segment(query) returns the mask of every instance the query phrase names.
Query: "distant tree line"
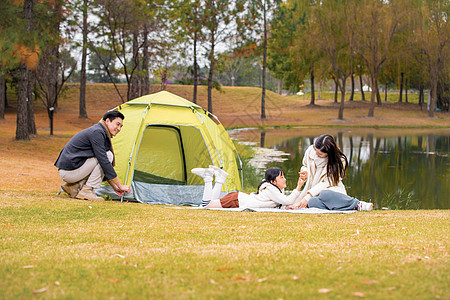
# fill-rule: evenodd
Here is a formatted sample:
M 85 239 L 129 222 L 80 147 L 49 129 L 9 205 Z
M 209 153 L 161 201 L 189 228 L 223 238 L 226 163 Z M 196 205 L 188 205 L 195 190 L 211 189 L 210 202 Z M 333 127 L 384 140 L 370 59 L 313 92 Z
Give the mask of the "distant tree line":
M 355 91 L 355 81 L 365 76 L 371 86 L 369 117 L 373 117 L 376 105 L 382 105 L 380 88 L 394 85 L 400 90 L 398 102 L 403 102 L 403 93 L 409 89 L 419 90 L 419 105 L 425 103 L 424 90 L 430 90 L 429 116 L 433 118 L 436 108 L 448 109 L 450 80 L 449 49 L 450 34 L 448 24 L 450 5 L 448 0 L 399 0 L 395 1 L 377 0 L 285 0 L 54 0 L 6 0 L 0 2 L 0 119 L 4 118 L 4 112 L 7 105 L 6 88 L 13 86 L 18 90 L 16 140 L 26 140 L 35 132 L 33 103 L 38 99 L 44 103 L 48 113 L 50 134 L 53 134 L 53 117 L 67 80 L 80 81 L 79 118 L 87 118 L 86 103 L 86 82 L 112 82 L 123 102 L 148 94 L 150 83 L 157 81 L 162 90 L 168 82 L 194 85 L 192 102 L 197 103 L 197 85 L 206 85 L 208 89 L 208 111 L 213 112 L 212 89 L 220 89 L 220 84 L 260 86 L 262 90 L 261 103 L 261 119 L 265 119 L 265 89 L 298 91 L 306 79 L 311 83 L 311 105 L 315 105 L 315 86 L 332 79 L 341 96 L 338 118 L 343 119 L 344 114 L 346 87 L 351 84 L 351 102 Z M 126 94 L 122 94 L 117 85 L 120 81 L 127 84 Z

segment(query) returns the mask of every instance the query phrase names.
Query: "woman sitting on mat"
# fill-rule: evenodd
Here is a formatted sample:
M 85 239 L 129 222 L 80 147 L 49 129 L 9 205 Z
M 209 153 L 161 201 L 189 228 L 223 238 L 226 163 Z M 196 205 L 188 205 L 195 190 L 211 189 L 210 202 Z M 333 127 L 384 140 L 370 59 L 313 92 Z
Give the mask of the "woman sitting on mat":
M 315 140 L 313 145 L 309 146 L 304 156 L 300 174 L 307 178 L 305 187 L 293 204 L 286 207 L 287 209 L 310 208 L 316 208 L 332 210 L 354 210 L 369 211 L 373 209 L 373 204 L 356 199 L 347 195 L 345 187 L 342 180 L 345 176 L 348 164 L 346 156 L 337 146 L 334 139 L 331 135 L 325 134 L 320 136 Z
M 248 194 L 241 192 L 232 192 L 219 199 L 220 192 L 223 184 L 228 176 L 225 171 L 215 166 L 211 166 L 208 168 L 195 168 L 190 171 L 203 178 L 205 183 L 204 192 L 201 206 L 208 208 L 274 208 L 279 206 L 292 204 L 296 198 L 300 195 L 300 189 L 305 181 L 306 177 L 300 176 L 296 187 L 288 197 L 283 194 L 286 187 L 286 179 L 283 172 L 280 168 L 270 168 L 265 171 L 265 179 L 259 184 L 257 193 Z M 214 188 L 212 187 L 213 176 L 215 176 L 215 183 Z

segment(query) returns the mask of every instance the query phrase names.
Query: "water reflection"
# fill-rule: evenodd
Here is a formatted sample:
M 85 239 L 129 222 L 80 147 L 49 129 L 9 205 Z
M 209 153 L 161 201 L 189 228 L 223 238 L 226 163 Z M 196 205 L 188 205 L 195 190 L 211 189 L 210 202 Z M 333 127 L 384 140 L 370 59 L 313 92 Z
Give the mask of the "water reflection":
M 376 208 L 386 207 L 390 209 L 450 209 L 449 195 L 450 191 L 450 133 L 445 132 L 437 134 L 432 133 L 412 135 L 408 134 L 392 136 L 388 134 L 384 135 L 369 133 L 356 134 L 342 131 L 332 133 L 338 144 L 349 160 L 349 168 L 344 182 L 349 194 L 363 200 L 370 200 L 374 202 Z M 259 141 L 248 132 L 242 135 L 240 139 L 252 140 L 263 147 L 275 149 L 288 153 L 287 160 L 280 162 L 272 162 L 269 166 L 277 166 L 285 170 L 289 189 L 294 189 L 298 172 L 305 151 L 319 133 L 314 132 L 310 134 L 291 129 L 289 133 L 275 130 L 252 133 L 259 137 Z

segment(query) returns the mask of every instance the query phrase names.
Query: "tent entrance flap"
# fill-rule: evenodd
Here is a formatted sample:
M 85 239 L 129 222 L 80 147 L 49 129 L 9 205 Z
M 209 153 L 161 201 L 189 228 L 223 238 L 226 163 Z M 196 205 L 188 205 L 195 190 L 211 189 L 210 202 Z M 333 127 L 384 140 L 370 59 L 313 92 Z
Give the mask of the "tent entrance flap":
M 179 129 L 172 126 L 150 125 L 145 128 L 138 151 L 133 176 L 133 181 L 136 181 L 155 184 L 178 185 L 186 185 L 186 166 L 184 154 L 182 138 Z

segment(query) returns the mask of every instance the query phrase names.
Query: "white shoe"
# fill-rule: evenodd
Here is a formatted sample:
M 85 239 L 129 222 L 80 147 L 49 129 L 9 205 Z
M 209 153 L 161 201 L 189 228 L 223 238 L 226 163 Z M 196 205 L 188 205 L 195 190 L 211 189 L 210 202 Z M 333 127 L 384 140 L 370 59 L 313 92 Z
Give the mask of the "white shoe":
M 219 182 L 224 183 L 226 179 L 229 175 L 227 172 L 222 169 L 218 167 L 213 165 L 209 165 L 209 168 L 213 170 L 214 172 L 216 182 Z
M 210 168 L 193 168 L 191 171 L 191 173 L 195 174 L 203 178 L 207 177 L 211 177 L 212 178 L 214 174 L 214 170 Z
M 372 211 L 373 209 L 373 203 L 366 202 L 362 201 L 360 201 L 357 206 L 357 210 L 360 211 Z

